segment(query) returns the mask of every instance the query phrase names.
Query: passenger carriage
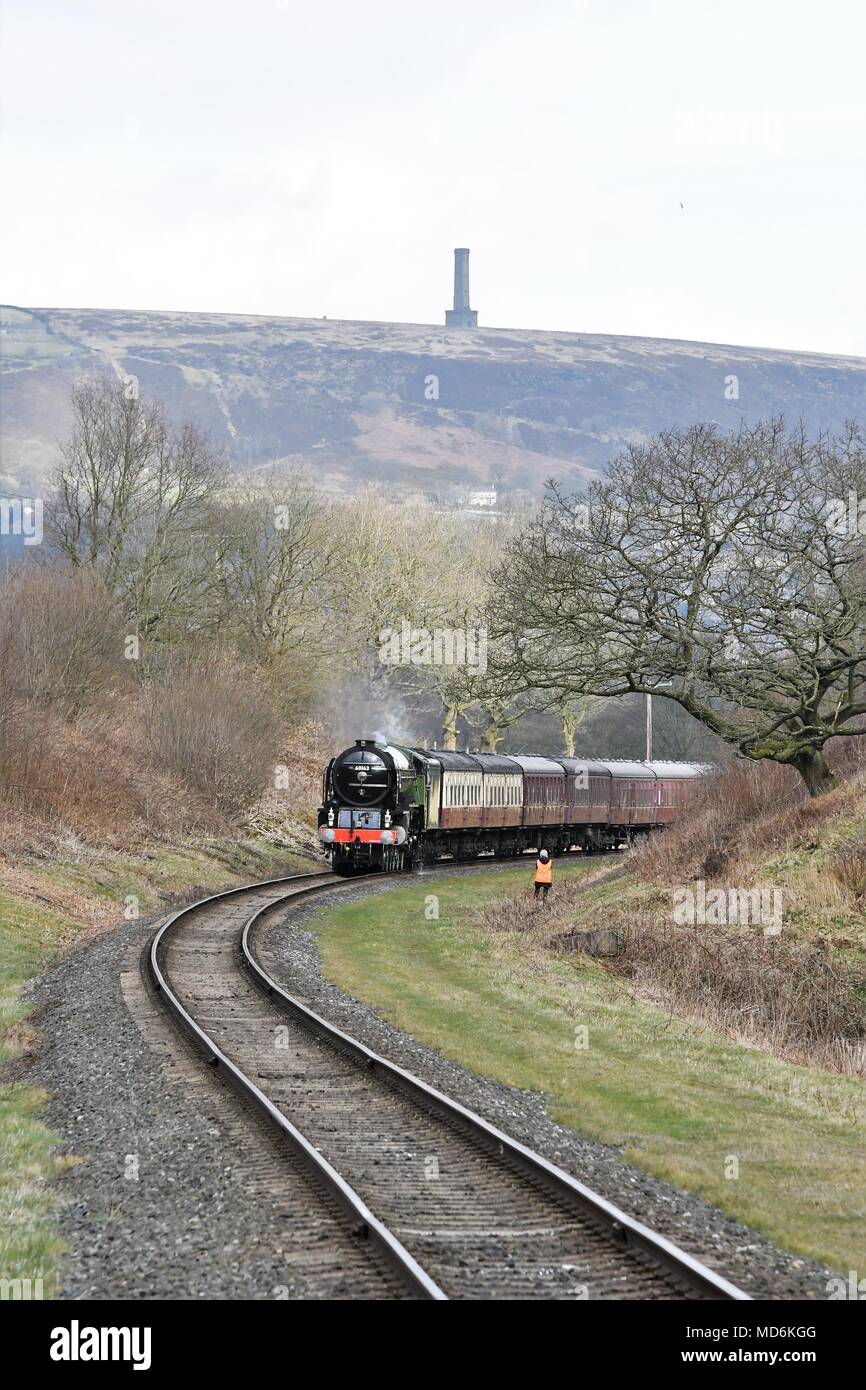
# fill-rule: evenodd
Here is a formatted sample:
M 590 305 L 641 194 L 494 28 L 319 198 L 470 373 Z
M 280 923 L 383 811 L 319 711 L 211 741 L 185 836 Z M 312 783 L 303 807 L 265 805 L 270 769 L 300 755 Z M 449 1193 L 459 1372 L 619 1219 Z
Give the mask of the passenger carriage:
M 377 736 L 360 740 L 329 763 L 323 781 L 323 803 L 319 813 L 319 838 L 336 871 L 349 874 L 372 868 L 410 868 L 448 858 L 466 860 L 483 855 L 514 856 L 544 847 L 555 853 L 612 849 L 671 822 L 687 808 L 713 768 L 695 764 L 476 753 L 397 746 Z

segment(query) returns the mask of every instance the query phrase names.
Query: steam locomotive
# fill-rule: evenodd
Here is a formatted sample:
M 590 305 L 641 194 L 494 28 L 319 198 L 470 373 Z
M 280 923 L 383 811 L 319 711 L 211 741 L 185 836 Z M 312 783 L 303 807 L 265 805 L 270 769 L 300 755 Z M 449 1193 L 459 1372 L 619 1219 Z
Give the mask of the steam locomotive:
M 337 874 L 349 875 L 379 869 L 387 871 L 417 868 L 441 859 L 468 860 L 484 855 L 504 858 L 543 848 L 556 855 L 578 849 L 588 853 L 619 847 L 673 821 L 686 810 L 712 769 L 704 764 L 540 757 L 461 752 L 398 746 L 376 735 L 360 739 L 329 762 L 323 778 L 323 800 L 318 815 L 319 839 Z

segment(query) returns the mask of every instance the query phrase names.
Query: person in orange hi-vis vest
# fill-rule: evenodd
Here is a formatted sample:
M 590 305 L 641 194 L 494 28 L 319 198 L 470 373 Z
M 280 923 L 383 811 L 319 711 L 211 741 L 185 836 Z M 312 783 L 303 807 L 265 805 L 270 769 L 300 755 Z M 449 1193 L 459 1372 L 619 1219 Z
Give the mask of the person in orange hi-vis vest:
M 542 848 L 536 861 L 535 870 L 535 887 L 534 896 L 536 900 L 541 893 L 542 903 L 546 905 L 547 896 L 552 883 L 552 865 L 548 851 Z

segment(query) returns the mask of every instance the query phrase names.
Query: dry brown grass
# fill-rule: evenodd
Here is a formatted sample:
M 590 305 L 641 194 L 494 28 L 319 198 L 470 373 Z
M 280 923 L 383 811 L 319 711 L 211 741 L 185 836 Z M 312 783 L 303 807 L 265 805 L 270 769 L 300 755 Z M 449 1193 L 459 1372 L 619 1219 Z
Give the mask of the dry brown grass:
M 660 835 L 652 835 L 641 845 L 636 857 L 637 875 L 647 882 L 678 882 L 695 876 L 709 879 L 717 877 L 737 851 L 745 831 L 766 836 L 784 817 L 822 817 L 821 801 L 809 801 L 805 796 L 801 780 L 793 771 L 774 764 L 737 762 L 704 786 L 696 806 L 688 815 Z
M 128 697 L 103 710 L 92 710 L 72 723 L 50 708 L 20 701 L 8 705 L 0 733 L 0 821 L 5 847 L 69 850 L 80 840 L 98 846 L 128 847 L 190 829 L 220 833 L 227 823 L 206 800 L 158 766 L 144 743 L 135 699 Z
M 527 954 L 552 949 L 597 953 L 599 931 L 623 945 L 614 958 L 598 965 L 623 986 L 671 1013 L 701 1020 L 722 1033 L 788 1059 L 851 1074 L 866 1073 L 866 774 L 853 760 L 847 780 L 832 794 L 813 800 L 800 794 L 798 780 L 779 768 L 737 764 L 709 786 L 697 811 L 630 854 L 626 869 L 605 867 L 588 876 L 556 882 L 548 909 L 539 909 L 528 894 L 488 905 L 477 919 L 486 930 L 515 932 Z M 685 888 L 698 879 L 722 888 L 778 890 L 783 907 L 782 934 L 770 935 L 740 916 L 723 925 L 680 926 L 675 921 L 673 890 Z M 598 877 L 622 875 L 620 889 L 599 891 Z
M 771 764 L 736 763 L 706 786 L 694 811 L 661 835 L 650 836 L 634 853 L 637 877 L 648 883 L 681 883 L 693 878 L 734 881 L 745 885 L 752 881 L 753 867 L 761 867 L 768 857 L 788 852 L 812 852 L 833 822 L 866 816 L 866 770 L 855 760 L 849 760 L 847 777 L 834 792 L 814 800 L 803 794 L 799 778 L 787 769 Z M 857 856 L 853 848 L 845 857 L 849 866 L 836 881 L 843 882 L 846 872 L 856 874 Z
M 0 584 L 0 709 L 13 698 L 48 708 L 71 719 L 105 692 L 132 689 L 130 664 L 124 658 L 125 629 L 120 608 L 92 572 L 49 566 L 31 566 L 12 571 Z
M 857 905 L 863 907 L 866 903 L 866 840 L 852 838 L 840 847 L 836 852 L 830 867 L 831 874 L 846 892 L 850 894 Z
M 496 898 L 481 909 L 476 920 L 486 930 L 493 932 L 513 932 L 542 944 L 547 944 L 553 931 L 570 929 L 579 918 L 582 924 L 596 925 L 596 916 L 601 921 L 607 909 L 594 907 L 588 897 L 591 889 L 603 883 L 613 883 L 627 875 L 628 865 L 620 856 L 602 858 L 590 869 L 576 877 L 561 877 L 554 871 L 555 881 L 546 905 L 534 897 L 532 860 L 526 859 L 526 890 L 520 894 L 503 899 Z
M 114 602 L 92 574 L 30 564 L 0 580 L 0 831 L 5 849 L 63 854 L 78 847 L 126 848 L 191 833 L 227 835 L 272 779 L 282 735 L 282 722 L 254 669 L 229 652 L 125 660 L 125 628 Z
M 866 1074 L 866 1013 L 862 1002 L 866 979 L 862 954 L 845 954 L 823 939 L 804 939 L 793 934 L 765 935 L 760 927 L 704 925 L 684 927 L 673 924 L 670 893 L 636 891 L 629 869 L 606 869 L 581 879 L 560 880 L 546 909 L 534 902 L 530 891 L 488 904 L 477 914 L 476 923 L 487 931 L 515 933 L 525 955 L 538 957 L 552 949 L 607 957 L 616 943 L 612 959 L 597 959 L 596 965 L 630 991 L 670 1013 L 699 1020 L 722 1033 L 786 1059 L 851 1074 Z M 624 891 L 595 896 L 600 882 L 622 880 Z
M 273 781 L 282 720 L 262 692 L 254 671 L 239 666 L 236 658 L 226 653 L 214 653 L 171 664 L 147 695 L 145 729 L 150 755 L 165 769 L 202 796 L 228 818 L 235 818 L 249 810 L 268 780 Z
M 666 922 L 654 913 L 642 913 L 620 922 L 624 946 L 614 965 L 617 973 L 664 1007 L 702 1019 L 732 1036 L 791 1059 L 832 1067 L 844 1060 L 844 1070 L 866 1070 L 866 1018 L 860 993 L 866 985 L 863 969 L 828 946 L 790 936 L 765 936 L 760 929 L 712 925 L 682 927 Z

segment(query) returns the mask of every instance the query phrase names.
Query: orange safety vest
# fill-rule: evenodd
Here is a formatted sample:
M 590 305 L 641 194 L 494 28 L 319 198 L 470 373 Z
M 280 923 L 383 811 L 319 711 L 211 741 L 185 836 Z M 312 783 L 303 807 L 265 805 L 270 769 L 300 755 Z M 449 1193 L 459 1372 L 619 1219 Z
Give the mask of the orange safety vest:
M 552 884 L 552 861 L 548 860 L 546 864 L 540 860 L 536 860 L 536 866 L 535 883 Z

